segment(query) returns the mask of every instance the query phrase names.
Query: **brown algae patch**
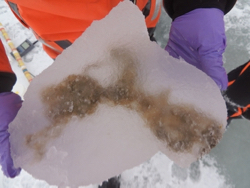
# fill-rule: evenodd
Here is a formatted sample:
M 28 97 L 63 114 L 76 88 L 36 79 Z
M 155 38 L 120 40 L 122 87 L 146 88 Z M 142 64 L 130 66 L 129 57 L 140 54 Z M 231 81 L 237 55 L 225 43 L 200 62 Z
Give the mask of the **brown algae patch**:
M 222 136 L 222 126 L 217 122 L 201 113 L 197 112 L 192 105 L 185 104 L 179 105 L 173 104 L 169 104 L 169 96 L 171 91 L 169 90 L 156 96 L 147 95 L 137 83 L 137 59 L 133 57 L 129 51 L 123 48 L 118 48 L 110 51 L 111 58 L 122 67 L 121 73 L 115 84 L 107 87 L 102 87 L 97 81 L 86 74 L 80 75 L 70 75 L 59 84 L 50 86 L 44 89 L 41 94 L 41 98 L 46 107 L 45 113 L 51 123 L 49 126 L 36 133 L 26 136 L 26 144 L 35 151 L 38 160 L 41 160 L 46 151 L 46 146 L 49 141 L 60 136 L 67 123 L 74 117 L 83 118 L 87 115 L 91 115 L 96 111 L 98 104 L 121 105 L 140 114 L 140 116 L 144 119 L 145 123 L 151 130 L 158 139 L 166 143 L 166 147 L 175 152 L 190 152 L 195 144 L 201 145 L 200 155 L 207 153 L 218 143 Z
M 152 131 L 157 137 L 159 139 L 166 142 L 168 148 L 175 152 L 190 152 L 195 144 L 201 145 L 200 155 L 208 153 L 219 141 L 222 137 L 222 127 L 220 124 L 204 115 L 194 110 L 193 106 L 185 104 L 181 105 L 172 104 L 168 104 L 168 93 L 158 95 L 157 97 L 151 97 L 149 101 L 144 101 L 144 105 L 139 105 L 144 109 L 140 109 L 140 112 L 146 120 Z M 147 100 L 147 97 L 142 100 Z
M 69 75 L 65 80 L 56 86 L 51 86 L 45 89 L 42 93 L 42 102 L 47 106 L 46 113 L 47 118 L 51 121 L 51 125 L 36 133 L 26 137 L 26 142 L 28 146 L 32 148 L 36 151 L 37 157 L 42 157 L 45 152 L 45 147 L 47 143 L 52 139 L 57 138 L 62 132 L 66 124 L 70 121 L 72 117 L 76 116 L 82 118 L 89 114 L 94 113 L 98 104 L 100 100 L 102 88 L 97 82 L 90 78 L 85 76 L 77 75 Z

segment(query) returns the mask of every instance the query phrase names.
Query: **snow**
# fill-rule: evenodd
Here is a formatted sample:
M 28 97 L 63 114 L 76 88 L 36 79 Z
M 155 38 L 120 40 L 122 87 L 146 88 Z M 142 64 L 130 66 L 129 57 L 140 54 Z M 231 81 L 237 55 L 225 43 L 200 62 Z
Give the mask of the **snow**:
M 249 167 L 245 165 L 249 156 L 249 150 L 245 149 L 249 147 L 248 137 L 249 131 L 249 124 L 243 120 L 241 121 L 237 121 L 239 125 L 233 124 L 225 134 L 220 144 L 212 150 L 211 155 L 207 155 L 201 160 L 192 164 L 190 168 L 186 169 L 179 168 L 175 165 L 162 153 L 158 153 L 148 161 L 130 170 L 127 170 L 122 173 L 122 187 L 233 187 L 238 184 L 238 187 L 246 187 L 250 184 L 247 172 L 249 171 Z M 6 6 L 5 2 L 1 1 L 0 7 L 1 5 L 0 13 L 2 22 L 10 32 L 12 39 L 17 45 L 26 38 L 34 39 L 29 31 L 25 29 L 14 19 Z M 4 181 L 0 182 L 0 187 L 8 188 L 19 187 L 17 188 L 28 187 L 53 187 L 42 181 L 33 178 L 23 170 L 20 176 L 12 180 L 5 177 L 0 178 Z M 33 74 L 38 75 L 41 71 L 52 63 L 52 60 L 41 50 L 41 44 L 38 43 L 34 51 L 27 56 L 24 60 L 31 61 L 26 64 L 28 68 Z M 226 54 L 227 63 L 226 65 L 231 63 L 231 69 L 235 67 L 237 62 L 239 65 L 246 61 L 249 56 L 249 52 L 246 51 L 245 56 L 241 54 L 241 58 L 245 57 L 245 60 L 229 61 L 234 58 L 235 58 L 240 54 L 235 53 L 231 56 Z M 18 77 L 18 84 L 26 86 L 28 85 L 20 70 L 17 66 L 15 61 L 11 59 L 12 66 Z M 234 47 L 243 43 L 233 43 Z M 98 185 L 91 185 L 87 187 L 95 187 Z M 239 10 L 237 5 L 235 10 Z M 164 40 L 162 40 L 162 45 L 164 45 Z M 239 168 L 242 170 L 234 171 Z M 240 6 L 243 3 L 239 2 Z M 22 32 L 15 32 L 20 30 Z M 232 43 L 230 40 L 228 44 Z M 248 37 L 250 35 L 244 35 Z

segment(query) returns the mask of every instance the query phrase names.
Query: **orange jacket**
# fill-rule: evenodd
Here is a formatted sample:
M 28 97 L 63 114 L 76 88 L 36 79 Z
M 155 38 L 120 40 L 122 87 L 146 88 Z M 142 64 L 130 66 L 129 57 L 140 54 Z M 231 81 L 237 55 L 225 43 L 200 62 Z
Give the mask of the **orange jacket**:
M 0 41 L 0 72 L 4 72 L 13 73 L 13 72 L 9 63 L 9 61 L 6 54 L 4 47 L 1 40 Z
M 63 50 L 73 43 L 91 24 L 95 20 L 99 20 L 105 17 L 110 11 L 114 7 L 122 0 L 6 0 L 15 16 L 27 27 L 33 30 L 37 38 L 44 43 L 44 50 L 53 58 L 60 54 Z M 146 18 L 145 20 L 148 28 L 152 28 L 155 27 L 160 17 L 161 5 L 161 1 L 151 0 L 135 0 L 138 7 L 144 14 Z

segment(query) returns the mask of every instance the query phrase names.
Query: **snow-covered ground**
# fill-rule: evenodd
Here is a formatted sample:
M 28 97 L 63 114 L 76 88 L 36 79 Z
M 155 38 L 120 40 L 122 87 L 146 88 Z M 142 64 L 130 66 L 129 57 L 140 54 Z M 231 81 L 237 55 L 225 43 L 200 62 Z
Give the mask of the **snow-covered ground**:
M 250 169 L 249 158 L 250 160 L 250 143 L 249 139 L 250 127 L 249 122 L 245 120 L 237 120 L 232 123 L 218 146 L 212 150 L 210 154 L 206 156 L 201 160 L 191 165 L 190 169 L 182 169 L 172 163 L 169 163 L 169 159 L 165 155 L 158 153 L 148 161 L 132 169 L 123 172 L 121 177 L 122 187 L 143 188 L 183 187 L 192 188 L 208 188 L 212 187 L 217 188 L 231 187 L 242 188 L 250 187 L 250 179 L 248 178 Z M 225 55 L 225 65 L 227 72 L 244 63 L 249 59 L 250 55 L 250 24 L 249 20 L 250 16 L 250 4 L 249 0 L 238 0 L 237 4 L 231 12 L 225 17 L 228 46 Z M 14 17 L 7 6 L 4 0 L 0 0 L 0 21 L 4 26 L 14 44 L 17 46 L 26 39 L 28 39 L 33 42 L 36 40 L 31 31 L 23 27 Z M 9 179 L 4 177 L 0 171 L 0 187 L 7 188 L 55 188 L 42 181 L 37 180 L 23 170 L 22 173 L 16 179 Z M 34 75 L 38 75 L 43 70 L 53 62 L 42 49 L 42 45 L 38 42 L 35 48 L 27 56 L 23 58 L 29 71 Z M 169 29 L 171 21 L 163 11 L 163 13 L 156 33 L 156 37 L 162 47 L 165 46 L 168 36 Z M 16 61 L 9 55 L 12 67 L 18 77 L 17 87 L 14 90 L 22 92 L 28 87 L 28 83 L 21 70 L 17 65 Z M 10 51 L 2 36 L 0 36 L 8 52 Z M 97 187 L 97 185 L 91 185 L 87 187 L 92 188 Z

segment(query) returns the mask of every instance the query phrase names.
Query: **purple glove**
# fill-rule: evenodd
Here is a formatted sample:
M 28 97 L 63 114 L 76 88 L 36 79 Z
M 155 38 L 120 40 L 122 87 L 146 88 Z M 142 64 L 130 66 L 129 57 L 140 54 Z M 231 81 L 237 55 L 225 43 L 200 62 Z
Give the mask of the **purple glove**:
M 22 168 L 15 168 L 13 164 L 13 161 L 10 154 L 10 148 L 9 137 L 8 126 L 9 124 L 15 117 L 22 104 L 22 100 L 21 99 L 18 95 L 10 92 L 6 92 L 4 93 L 0 93 L 0 163 L 2 167 L 2 169 L 5 175 L 12 178 L 16 176 L 20 173 L 21 169 Z
M 213 8 L 201 9 L 196 9 L 177 18 L 172 22 L 168 43 L 165 49 L 172 56 L 176 58 L 182 58 L 188 63 L 193 65 L 204 72 L 214 80 L 221 90 L 226 90 L 228 82 L 227 74 L 223 66 L 222 54 L 224 53 L 226 45 L 226 38 L 225 34 L 224 21 L 223 19 L 224 15 L 222 11 L 218 9 Z

